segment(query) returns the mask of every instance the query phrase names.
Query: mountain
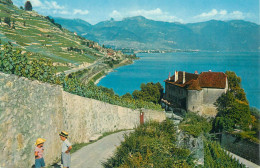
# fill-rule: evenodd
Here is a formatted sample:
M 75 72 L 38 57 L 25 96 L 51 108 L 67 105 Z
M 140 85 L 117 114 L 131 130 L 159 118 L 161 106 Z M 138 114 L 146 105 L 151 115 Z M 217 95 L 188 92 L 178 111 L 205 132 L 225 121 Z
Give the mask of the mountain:
M 69 30 L 73 32 L 77 32 L 79 34 L 84 34 L 85 32 L 90 30 L 92 26 L 92 25 L 87 22 L 80 19 L 67 19 L 56 17 L 54 18 L 55 22 L 56 22 L 60 24 L 64 27 L 66 27 L 64 28 L 70 27 Z
M 216 51 L 258 51 L 260 46 L 259 33 L 260 28 L 257 24 L 241 20 L 223 21 L 212 20 L 205 22 L 185 24 L 156 21 L 147 19 L 141 16 L 124 18 L 122 21 L 115 21 L 113 20 L 101 22 L 95 25 L 90 25 L 86 22 L 81 20 L 79 24 L 76 27 L 74 19 L 72 26 L 70 24 L 62 25 L 66 28 L 77 32 L 86 38 L 97 41 L 101 44 L 114 46 L 116 48 L 152 49 L 184 49 L 182 50 L 192 49 Z M 64 21 L 59 17 L 58 23 L 63 24 Z

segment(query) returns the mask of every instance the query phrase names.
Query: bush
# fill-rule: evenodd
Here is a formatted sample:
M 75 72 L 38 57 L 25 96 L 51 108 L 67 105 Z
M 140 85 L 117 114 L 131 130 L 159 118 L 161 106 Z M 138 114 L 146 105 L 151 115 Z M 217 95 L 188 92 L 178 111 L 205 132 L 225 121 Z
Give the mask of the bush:
M 211 131 L 212 127 L 212 123 L 211 121 L 207 121 L 207 119 L 194 113 L 190 112 L 189 113 L 188 112 L 181 123 L 180 122 L 179 128 L 185 132 L 196 137 L 204 133 L 209 133 Z
M 26 77 L 30 79 L 34 79 L 45 82 L 54 83 L 58 83 L 59 79 L 55 76 L 56 70 L 54 66 L 52 65 L 52 61 L 50 60 L 43 59 L 37 60 L 35 59 L 29 60 L 27 56 L 23 54 L 21 54 L 21 50 L 14 50 L 12 46 L 10 45 L 4 45 L 4 49 L 0 53 L 0 71 L 10 74 L 13 74 Z
M 128 136 L 125 135 L 125 140 L 117 150 L 115 154 L 112 158 L 108 159 L 106 163 L 102 165 L 107 168 L 126 167 L 171 167 L 182 168 L 193 167 L 192 161 L 188 163 L 188 160 L 194 160 L 190 158 L 190 151 L 187 149 L 179 148 L 174 144 L 176 139 L 176 131 L 172 122 L 167 120 L 167 121 L 162 123 L 154 122 L 146 123 L 138 127 L 135 131 Z
M 11 21 L 10 17 L 5 17 L 4 19 L 4 23 L 8 24 L 9 27 L 11 25 Z

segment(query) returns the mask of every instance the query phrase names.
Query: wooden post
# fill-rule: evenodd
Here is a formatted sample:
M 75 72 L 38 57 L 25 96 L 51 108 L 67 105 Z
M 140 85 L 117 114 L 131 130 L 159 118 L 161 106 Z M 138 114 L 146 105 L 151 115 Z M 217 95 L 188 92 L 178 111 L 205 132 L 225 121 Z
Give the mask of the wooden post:
M 144 124 L 144 113 L 142 112 L 140 112 L 140 125 Z

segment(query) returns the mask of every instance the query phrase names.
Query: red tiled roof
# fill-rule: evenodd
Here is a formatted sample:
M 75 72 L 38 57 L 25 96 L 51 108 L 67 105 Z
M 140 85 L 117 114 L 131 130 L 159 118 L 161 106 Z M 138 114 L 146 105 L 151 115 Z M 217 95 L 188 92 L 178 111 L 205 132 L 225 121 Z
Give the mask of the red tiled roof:
M 185 72 L 185 82 L 183 85 L 183 73 L 184 72 L 180 71 L 178 73 L 178 80 L 175 82 L 174 83 L 175 75 L 169 78 L 171 79 L 166 79 L 165 82 L 182 87 L 186 88 L 188 90 L 200 90 L 203 88 L 222 88 L 222 89 L 226 87 L 226 82 L 227 76 L 222 72 L 203 72 L 200 74 L 194 74 Z
M 199 76 L 199 82 L 201 87 L 206 88 L 224 88 L 226 87 L 226 83 L 227 75 L 222 72 L 202 72 Z

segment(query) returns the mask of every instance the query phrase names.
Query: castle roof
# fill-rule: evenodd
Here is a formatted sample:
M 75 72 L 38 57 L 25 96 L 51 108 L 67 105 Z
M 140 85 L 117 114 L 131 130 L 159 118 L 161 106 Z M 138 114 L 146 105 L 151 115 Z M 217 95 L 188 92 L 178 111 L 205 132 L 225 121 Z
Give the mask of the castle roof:
M 164 82 L 175 85 L 181 87 L 185 88 L 188 90 L 200 90 L 203 88 L 213 88 L 224 89 L 226 86 L 227 75 L 222 72 L 202 72 L 201 74 L 197 74 L 189 73 L 185 72 L 185 82 L 183 83 L 184 72 L 180 71 L 174 75 L 170 77 L 170 81 L 169 79 L 166 79 Z M 178 78 L 176 82 L 175 80 L 175 76 L 176 75 L 178 75 Z

